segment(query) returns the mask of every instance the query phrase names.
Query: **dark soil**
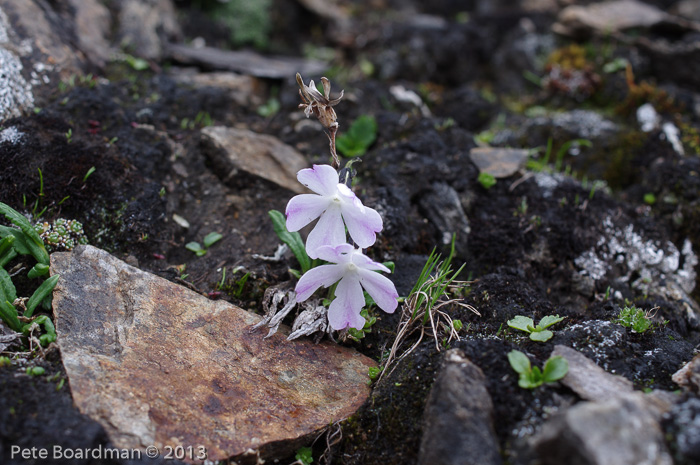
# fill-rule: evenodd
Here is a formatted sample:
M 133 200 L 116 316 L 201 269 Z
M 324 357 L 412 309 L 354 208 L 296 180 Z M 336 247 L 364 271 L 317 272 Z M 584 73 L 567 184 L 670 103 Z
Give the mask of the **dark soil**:
M 554 411 L 579 401 L 575 394 L 557 383 L 533 390 L 521 389 L 505 355 L 513 349 L 524 351 L 541 368 L 556 344 L 574 347 L 609 372 L 629 378 L 637 389 L 678 390 L 670 376 L 692 358 L 700 341 L 697 286 L 673 299 L 669 290 L 676 273 L 655 274 L 645 288 L 633 284 L 646 270 L 631 270 L 617 257 L 608 258 L 612 269 L 598 280 L 588 279 L 575 260 L 607 239 L 606 218 L 619 230 L 629 227 L 662 249 L 669 241 L 679 252 L 687 239 L 695 252 L 700 249 L 700 116 L 690 103 L 700 101 L 696 87 L 661 80 L 637 47 L 612 40 L 573 41 L 551 33 L 555 13 L 530 12 L 503 2 L 460 2 L 362 1 L 353 6 L 353 41 L 296 2 L 277 0 L 268 52 L 299 55 L 304 44 L 311 48 L 332 47 L 334 59 L 328 74 L 337 90 L 345 88 L 346 98 L 337 108 L 342 133 L 358 115 L 372 114 L 378 122 L 377 140 L 360 162 L 355 193 L 383 215 L 384 229 L 369 255 L 396 263 L 394 279 L 400 294 L 407 295 L 432 249 L 447 255 L 457 212 L 467 215 L 469 234 L 456 233 L 454 265 L 466 264 L 460 279 L 471 281 L 458 300 L 477 309 L 479 314 L 454 304 L 448 314 L 464 323 L 458 341 L 429 336 L 375 386 L 368 403 L 342 425 L 342 440 L 325 452 L 325 438 L 313 444 L 314 457 L 329 453 L 334 464 L 408 464 L 418 460 L 424 404 L 446 347 L 459 348 L 484 372 L 495 409 L 495 428 L 505 462 L 530 464 L 534 453 L 526 441 Z M 3 121 L 2 128 L 15 128 L 23 134 L 20 143 L 0 142 L 0 200 L 35 220 L 74 219 L 83 223 L 88 241 L 145 270 L 259 313 L 264 289 L 292 278 L 287 269 L 298 266 L 290 253 L 280 262 L 258 260 L 252 254 L 272 255 L 279 243 L 266 212 L 283 209 L 292 193 L 272 183 L 242 174 L 225 185 L 200 150 L 200 124 L 184 124 L 206 112 L 212 124 L 241 127 L 275 136 L 298 149 L 312 163 L 327 163 L 327 137 L 312 126 L 301 127 L 295 79 L 256 81 L 263 102 L 275 95 L 282 107 L 275 115 L 260 117 L 256 107 L 237 104 L 224 89 L 176 84 L 177 63 L 166 61 L 141 72 L 116 62 L 101 70 L 99 78 L 41 94 L 38 113 Z M 0 371 L 0 455 L 6 458 L 9 445 L 84 447 L 109 444 L 103 429 L 73 408 L 70 395 L 56 349 L 43 356 L 39 351 Z M 553 153 L 547 168 L 519 172 L 487 189 L 478 182 L 479 173 L 468 152 L 486 137 L 492 145 L 543 149 L 551 139 Z M 551 51 L 578 44 L 598 80 L 588 93 L 531 84 L 523 74 L 547 75 L 544 65 Z M 209 45 L 228 47 L 228 29 L 206 13 L 207 2 L 177 2 L 187 38 L 204 37 Z M 382 363 L 395 338 L 401 311 L 390 316 L 374 308 L 377 323 L 361 342 L 345 342 Z M 661 116 L 679 127 L 686 155 L 678 155 L 658 130 L 642 133 L 634 116 L 637 106 L 654 101 Z M 538 319 L 554 314 L 566 317 L 548 343 L 535 343 L 505 323 L 518 314 Z M 654 328 L 640 335 L 616 323 L 620 310 L 629 303 L 653 312 Z M 618 128 L 598 133 L 583 120 L 563 129 L 553 116 L 580 109 L 595 113 Z M 626 58 L 635 68 L 635 81 L 651 83 L 647 94 L 632 95 L 623 71 L 605 74 L 601 67 L 615 58 Z M 430 115 L 390 95 L 394 84 L 416 92 L 430 108 Z M 200 258 L 184 247 L 215 230 L 224 237 Z M 571 139 L 590 139 L 593 146 L 564 154 L 557 170 L 554 154 Z M 440 27 L 426 26 L 414 11 L 438 16 Z M 46 374 L 37 378 L 24 374 L 26 364 L 46 367 Z M 668 445 L 675 451 L 676 423 L 668 421 Z M 525 40 L 540 44 L 528 55 L 519 48 Z M 458 202 L 445 202 L 444 189 L 457 193 Z M 593 189 L 593 179 L 604 180 L 610 188 Z M 177 224 L 172 215 L 186 218 L 189 228 Z M 542 161 L 545 152 L 539 149 L 529 158 Z M 662 86 L 670 105 L 659 105 Z M 251 275 L 241 288 L 237 283 L 246 271 Z M 415 342 L 416 332 L 402 346 L 403 351 Z M 224 267 L 228 281 L 219 287 Z M 690 258 L 680 254 L 680 268 Z M 277 457 L 284 464 L 295 458 Z M 670 2 L 651 2 L 666 8 Z

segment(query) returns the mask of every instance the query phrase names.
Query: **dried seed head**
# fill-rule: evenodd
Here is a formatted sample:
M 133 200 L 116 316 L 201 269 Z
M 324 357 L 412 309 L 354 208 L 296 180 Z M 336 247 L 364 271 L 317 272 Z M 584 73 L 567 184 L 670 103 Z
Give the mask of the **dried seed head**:
M 323 94 L 316 89 L 314 81 L 312 79 L 307 87 L 304 83 L 301 76 L 298 72 L 295 77 L 300 88 L 299 92 L 303 103 L 299 104 L 299 108 L 303 108 L 306 116 L 309 117 L 312 113 L 326 129 L 336 129 L 338 125 L 337 120 L 337 115 L 332 107 L 338 104 L 344 95 L 344 90 L 340 94 L 335 100 L 330 98 L 331 85 L 329 80 L 323 76 L 321 80 L 324 91 Z

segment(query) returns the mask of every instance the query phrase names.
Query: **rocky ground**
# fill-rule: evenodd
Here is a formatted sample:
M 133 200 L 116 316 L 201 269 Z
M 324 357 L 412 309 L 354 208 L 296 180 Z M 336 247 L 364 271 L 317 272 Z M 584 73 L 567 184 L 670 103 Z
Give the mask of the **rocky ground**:
M 465 264 L 434 329 L 420 318 L 406 326 L 407 305 L 389 315 L 374 307 L 376 322 L 360 341 L 333 335 L 340 345 L 372 359 L 385 370 L 373 379 L 365 403 L 352 416 L 263 457 L 269 463 L 293 463 L 298 446 L 311 446 L 314 463 L 361 464 L 453 463 L 482 464 L 691 464 L 700 462 L 700 359 L 695 358 L 700 338 L 697 267 L 700 231 L 700 1 L 592 1 L 567 0 L 465 1 L 362 0 L 350 3 L 307 0 L 269 0 L 245 9 L 246 2 L 108 0 L 0 1 L 0 117 L 0 200 L 39 223 L 64 218 L 81 222 L 88 242 L 130 265 L 214 300 L 261 314 L 264 290 L 297 279 L 288 271 L 299 266 L 290 251 L 271 261 L 279 244 L 267 211 L 282 210 L 291 196 L 301 192 L 295 172 L 314 163 L 328 163 L 328 142 L 321 125 L 298 110 L 296 71 L 307 79 L 331 78 L 334 94 L 346 90 L 337 110 L 340 136 L 363 114 L 376 118 L 376 138 L 356 166 L 355 193 L 383 216 L 384 228 L 370 254 L 377 261 L 394 261 L 398 294 L 408 296 L 433 248 L 447 257 L 454 234 L 453 270 Z M 84 394 L 65 368 L 75 364 L 57 324 L 58 342 L 47 348 L 6 346 L 10 364 L 0 368 L 0 453 L 3 463 L 53 463 L 47 460 L 10 458 L 11 446 L 83 448 L 114 445 L 116 425 L 103 425 L 79 403 Z M 521 388 L 507 356 L 517 349 L 539 368 L 554 354 L 569 361 L 565 378 L 533 389 Z M 549 314 L 564 317 L 547 342 L 534 341 L 507 323 L 518 315 L 538 321 Z M 643 311 L 651 325 L 645 332 L 620 325 L 621 310 L 633 307 Z M 185 247 L 213 232 L 223 235 L 202 257 Z M 29 296 L 38 283 L 14 275 L 18 295 Z M 64 463 L 108 463 L 84 457 Z M 46 369 L 42 376 L 26 374 L 34 365 Z M 454 335 L 446 318 L 462 322 Z M 98 377 L 110 378 L 103 359 Z M 131 459 L 113 459 L 110 463 L 142 463 Z M 25 264 L 11 261 L 12 273 Z

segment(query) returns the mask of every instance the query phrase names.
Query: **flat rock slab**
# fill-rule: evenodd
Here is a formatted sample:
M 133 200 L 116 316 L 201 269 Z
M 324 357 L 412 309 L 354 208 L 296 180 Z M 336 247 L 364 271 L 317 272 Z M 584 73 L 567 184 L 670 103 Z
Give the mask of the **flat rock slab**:
M 582 354 L 574 349 L 560 345 L 556 345 L 551 356 L 561 356 L 567 360 L 569 367 L 567 374 L 560 382 L 571 389 L 582 398 L 586 400 L 602 402 L 615 399 L 628 397 L 634 390 L 632 382 L 621 376 L 608 373 Z
M 525 166 L 528 156 L 528 151 L 523 149 L 477 147 L 470 150 L 470 157 L 473 163 L 478 167 L 480 172 L 485 172 L 497 178 L 506 178 L 516 173 Z
M 250 130 L 219 126 L 211 126 L 201 130 L 201 142 L 203 151 L 214 166 L 216 173 L 224 183 L 231 185 L 242 172 L 267 180 L 296 193 L 309 192 L 296 178 L 298 171 L 308 167 L 306 160 L 298 151 L 274 137 L 269 135 L 256 133 Z
M 321 73 L 329 67 L 326 63 L 315 60 L 284 56 L 265 56 L 249 51 L 231 51 L 208 47 L 193 47 L 177 44 L 170 44 L 168 50 L 170 58 L 178 62 L 188 65 L 193 65 L 208 69 L 233 71 L 244 74 L 263 78 L 278 79 L 285 79 L 293 77 L 298 71 L 303 75 L 309 74 L 313 75 Z
M 164 446 L 205 447 L 209 460 L 223 460 L 256 448 L 264 456 L 289 453 L 299 446 L 298 440 L 352 414 L 363 404 L 369 393 L 367 372 L 374 362 L 352 350 L 329 343 L 315 344 L 309 341 L 286 342 L 284 333 L 263 340 L 264 332 L 250 332 L 250 328 L 262 318 L 223 301 L 212 301 L 190 290 L 130 266 L 101 250 L 90 246 L 81 246 L 69 253 L 54 253 L 51 258 L 51 273 L 62 275 L 54 293 L 53 306 L 59 345 L 75 403 L 80 410 L 103 425 L 117 448 L 143 448 L 153 444 L 162 451 Z

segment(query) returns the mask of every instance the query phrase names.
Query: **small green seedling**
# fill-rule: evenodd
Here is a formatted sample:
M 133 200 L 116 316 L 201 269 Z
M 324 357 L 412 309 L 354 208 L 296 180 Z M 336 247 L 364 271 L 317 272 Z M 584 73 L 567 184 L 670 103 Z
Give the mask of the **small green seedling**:
M 553 337 L 553 332 L 548 330 L 549 327 L 564 320 L 566 317 L 552 316 L 544 316 L 536 326 L 534 325 L 534 321 L 528 317 L 518 315 L 507 322 L 509 327 L 529 333 L 531 341 L 541 342 L 545 342 Z
M 266 103 L 258 107 L 257 110 L 258 115 L 267 118 L 271 117 L 278 113 L 281 108 L 281 105 L 279 101 L 276 97 L 273 96 L 268 99 Z
M 656 202 L 656 196 L 652 193 L 645 193 L 643 197 L 644 202 L 648 205 L 654 205 Z
M 217 242 L 223 237 L 220 233 L 216 232 L 211 232 L 204 237 L 203 242 L 203 246 L 196 242 L 191 242 L 185 245 L 187 249 L 195 253 L 198 257 L 206 254 L 208 250 L 213 244 Z
M 371 380 L 375 380 L 380 374 L 383 368 L 379 367 L 369 367 L 368 370 L 368 375 Z
M 11 366 L 12 363 L 10 358 L 5 356 L 0 356 L 0 367 Z
M 371 332 L 371 327 L 377 322 L 377 318 L 369 315 L 368 308 L 363 308 L 360 313 L 361 316 L 365 318 L 365 323 L 362 329 L 358 330 L 353 328 L 348 328 L 348 336 L 352 339 L 359 342 L 359 340 L 364 338 L 366 334 Z M 369 296 L 365 293 L 366 301 Z M 373 300 L 372 303 L 365 305 L 370 305 L 374 304 Z
M 517 350 L 513 350 L 506 355 L 511 366 L 519 375 L 518 385 L 522 388 L 527 389 L 533 389 L 538 387 L 545 383 L 553 383 L 563 378 L 567 374 L 569 366 L 567 360 L 560 356 L 550 357 L 546 362 L 542 371 L 538 366 L 532 367 L 528 358 L 525 354 Z
M 347 132 L 336 139 L 336 147 L 341 153 L 347 157 L 355 157 L 364 155 L 369 147 L 373 144 L 376 139 L 377 133 L 377 122 L 373 116 L 366 115 L 362 115 L 353 122 Z
M 639 309 L 634 306 L 625 306 L 620 312 L 617 323 L 625 327 L 631 328 L 634 333 L 643 333 L 650 329 L 652 325 L 650 314 L 641 309 Z
M 489 189 L 494 186 L 497 182 L 496 178 L 491 174 L 486 172 L 481 172 L 478 176 L 478 181 L 481 185 L 483 187 L 488 190 Z
M 27 367 L 26 372 L 27 375 L 32 376 L 40 376 L 44 374 L 45 373 L 45 369 L 43 367 L 39 367 L 35 366 L 36 367 Z
M 303 465 L 309 465 L 313 462 L 312 449 L 308 447 L 302 447 L 297 450 L 295 457 L 297 461 Z

